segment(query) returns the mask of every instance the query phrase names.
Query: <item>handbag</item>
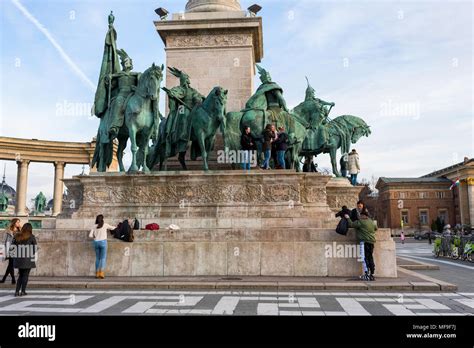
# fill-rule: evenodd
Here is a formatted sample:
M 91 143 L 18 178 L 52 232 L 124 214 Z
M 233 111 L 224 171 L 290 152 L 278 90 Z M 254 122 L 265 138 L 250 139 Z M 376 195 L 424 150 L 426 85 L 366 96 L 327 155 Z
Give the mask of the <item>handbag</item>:
M 339 222 L 336 228 L 336 233 L 342 235 L 346 236 L 349 229 L 349 225 L 347 219 L 343 218 L 339 221 Z

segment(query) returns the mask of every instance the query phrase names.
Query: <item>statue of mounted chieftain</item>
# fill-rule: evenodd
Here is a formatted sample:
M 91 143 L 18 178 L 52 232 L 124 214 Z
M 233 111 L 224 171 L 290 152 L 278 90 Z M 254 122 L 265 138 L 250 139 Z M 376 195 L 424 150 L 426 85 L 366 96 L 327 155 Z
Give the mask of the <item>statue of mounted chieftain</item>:
M 217 132 L 221 130 L 226 150 L 240 151 L 241 147 L 241 138 L 244 128 L 250 127 L 253 138 L 257 140 L 257 158 L 260 163 L 262 155 L 261 136 L 267 124 L 285 128 L 288 135 L 288 149 L 285 155 L 286 167 L 299 171 L 302 158 L 310 159 L 326 152 L 330 155 L 333 174 L 339 178 L 336 155 L 339 148 L 342 155 L 347 154 L 351 145 L 357 142 L 360 138 L 371 134 L 370 127 L 359 117 L 348 115 L 339 116 L 331 120 L 328 116 L 335 104 L 318 98 L 308 79 L 305 100 L 290 111 L 283 95 L 283 88 L 272 80 L 270 73 L 258 64 L 257 69 L 262 83 L 240 112 L 226 112 L 228 91 L 221 87 L 214 87 L 206 97 L 191 86 L 190 78 L 185 72 L 174 67 L 168 67 L 168 71 L 179 80 L 180 85 L 170 89 L 162 88 L 168 96 L 169 114 L 164 118 L 159 111 L 159 99 L 164 66 L 159 67 L 154 64 L 143 73 L 133 72 L 133 62 L 124 49 L 117 49 L 117 33 L 113 25 L 115 18 L 112 12 L 109 16 L 109 26 L 105 39 L 102 63 L 93 111 L 100 120 L 92 166 L 96 165 L 99 172 L 105 172 L 112 162 L 114 140 L 118 140 L 117 158 L 120 170 L 124 173 L 123 154 L 129 138 L 131 142 L 132 162 L 128 172 L 132 173 L 166 169 L 166 160 L 177 155 L 183 170 L 187 170 L 185 159 L 186 152 L 191 148 L 191 160 L 202 158 L 204 170 L 209 170 L 208 157 L 214 146 Z

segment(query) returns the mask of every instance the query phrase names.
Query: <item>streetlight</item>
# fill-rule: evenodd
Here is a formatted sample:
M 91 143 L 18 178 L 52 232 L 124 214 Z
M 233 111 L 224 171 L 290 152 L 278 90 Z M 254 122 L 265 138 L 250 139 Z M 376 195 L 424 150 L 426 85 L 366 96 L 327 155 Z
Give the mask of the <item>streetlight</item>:
M 253 5 L 248 8 L 249 13 L 251 17 L 255 17 L 257 14 L 262 8 L 260 5 L 256 4 Z
M 160 7 L 156 9 L 155 8 L 155 13 L 159 16 L 161 20 L 166 20 L 169 13 L 165 8 L 161 7 Z

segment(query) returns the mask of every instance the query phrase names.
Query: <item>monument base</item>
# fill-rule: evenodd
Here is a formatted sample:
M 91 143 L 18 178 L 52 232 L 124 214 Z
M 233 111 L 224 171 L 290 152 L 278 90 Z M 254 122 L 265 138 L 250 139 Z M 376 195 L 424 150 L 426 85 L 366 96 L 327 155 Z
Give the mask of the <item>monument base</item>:
M 345 236 L 336 235 L 335 228 L 339 220 L 333 215 L 342 205 L 355 206 L 360 188 L 351 186 L 347 181 L 313 173 L 296 173 L 292 171 L 223 171 L 219 172 L 166 172 L 147 175 L 127 175 L 119 173 L 95 174 L 88 176 L 78 176 L 63 180 L 68 189 L 67 202 L 54 229 L 35 230 L 41 249 L 35 274 L 43 276 L 94 276 L 94 252 L 88 236 L 96 215 L 104 214 L 106 222 L 113 225 L 127 218 L 139 218 L 142 227 L 154 221 L 162 227 L 159 231 L 135 231 L 135 243 L 126 243 L 116 240 L 110 240 L 106 273 L 112 276 L 336 276 L 352 277 L 362 273 L 354 231 Z M 377 230 L 375 250 L 376 274 L 381 277 L 397 277 L 395 245 L 388 229 Z M 180 230 L 166 230 L 170 224 L 178 225 Z

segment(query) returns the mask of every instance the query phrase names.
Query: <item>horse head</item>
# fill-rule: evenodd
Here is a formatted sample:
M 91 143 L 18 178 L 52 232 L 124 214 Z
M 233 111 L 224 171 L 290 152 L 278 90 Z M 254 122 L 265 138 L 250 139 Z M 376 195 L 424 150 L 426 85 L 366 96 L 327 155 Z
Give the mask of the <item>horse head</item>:
M 355 119 L 353 120 L 354 124 L 354 127 L 351 136 L 351 141 L 354 145 L 361 137 L 365 136 L 368 137 L 371 133 L 370 127 L 360 118 L 353 116 Z
M 146 97 L 156 101 L 159 97 L 160 87 L 163 77 L 164 65 L 158 66 L 153 63 L 151 67 L 144 72 L 139 81 L 138 89 L 142 88 Z
M 216 116 L 220 122 L 225 122 L 226 108 L 228 91 L 218 86 L 213 88 L 213 89 L 203 103 L 203 106 L 212 116 Z

